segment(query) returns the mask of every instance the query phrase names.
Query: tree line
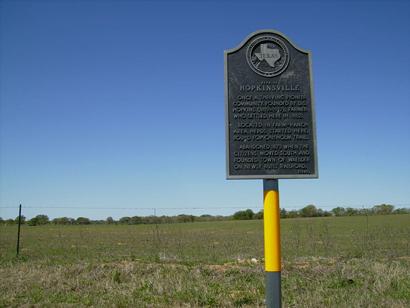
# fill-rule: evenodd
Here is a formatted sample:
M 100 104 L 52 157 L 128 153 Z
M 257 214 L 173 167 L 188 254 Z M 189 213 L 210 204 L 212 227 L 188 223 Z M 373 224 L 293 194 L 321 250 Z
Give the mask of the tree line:
M 376 205 L 371 208 L 363 208 L 361 209 L 349 207 L 336 207 L 329 211 L 318 208 L 314 205 L 308 205 L 303 208 L 299 210 L 287 210 L 283 208 L 280 209 L 280 217 L 283 218 L 315 217 L 347 216 L 372 215 L 406 214 L 410 214 L 410 208 L 399 208 L 395 209 L 394 205 L 386 204 L 382 204 L 380 205 Z M 249 209 L 248 210 L 235 212 L 232 219 L 238 220 L 263 219 L 263 210 L 256 213 Z
M 43 214 L 38 215 L 27 221 L 25 216 L 21 216 L 21 223 L 33 226 L 50 224 L 61 225 L 77 225 L 100 224 L 121 224 L 126 225 L 149 224 L 178 223 L 231 220 L 252 220 L 263 219 L 263 210 L 255 213 L 250 209 L 238 211 L 233 214 L 228 216 L 212 215 L 206 214 L 198 216 L 184 214 L 173 216 L 126 216 L 116 220 L 109 216 L 104 220 L 92 220 L 86 217 L 71 218 L 67 217 L 60 217 L 50 220 L 48 216 Z M 323 210 L 313 205 L 308 205 L 299 210 L 287 210 L 283 208 L 280 211 L 280 218 L 314 217 L 348 216 L 369 215 L 409 214 L 410 214 L 410 208 L 396 208 L 392 205 L 388 204 L 382 204 L 376 205 L 371 208 L 366 208 L 360 209 L 348 207 L 336 207 L 329 211 Z M 0 216 L 0 224 L 18 224 L 19 217 L 3 220 Z
M 203 221 L 214 221 L 232 219 L 232 216 L 222 216 L 204 215 L 198 216 L 181 214 L 176 216 L 135 216 L 130 217 L 126 216 L 116 220 L 111 217 L 108 217 L 104 220 L 92 220 L 86 217 L 79 217 L 75 219 L 68 217 L 60 217 L 51 219 L 46 215 L 40 214 L 28 220 L 22 215 L 20 219 L 22 224 L 33 226 L 50 224 L 61 225 L 78 225 L 101 224 L 125 224 L 129 225 L 144 224 L 181 223 Z M 19 218 L 18 216 L 14 219 L 9 219 L 3 220 L 0 216 L 0 224 L 18 224 Z

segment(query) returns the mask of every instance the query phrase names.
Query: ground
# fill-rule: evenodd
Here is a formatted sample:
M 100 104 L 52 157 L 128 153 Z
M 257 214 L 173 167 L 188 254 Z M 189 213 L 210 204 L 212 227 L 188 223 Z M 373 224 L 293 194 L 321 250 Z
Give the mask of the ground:
M 22 228 L 21 257 L 15 258 L 16 226 L 0 226 L 0 307 L 26 306 L 51 307 L 59 306 L 130 307 L 196 307 L 200 306 L 219 307 L 243 306 L 248 307 L 264 306 L 263 231 L 262 221 L 227 221 L 154 225 L 107 225 L 61 226 L 51 225 Z M 368 216 L 286 219 L 282 221 L 282 290 L 284 307 L 410 307 L 410 215 L 388 215 L 384 216 Z

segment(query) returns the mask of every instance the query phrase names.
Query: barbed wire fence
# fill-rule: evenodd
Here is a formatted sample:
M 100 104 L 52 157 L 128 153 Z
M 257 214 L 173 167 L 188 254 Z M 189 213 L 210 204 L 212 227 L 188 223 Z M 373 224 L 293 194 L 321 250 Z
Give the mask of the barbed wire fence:
M 76 222 L 75 217 L 88 220 L 90 223 L 97 222 L 108 222 L 108 220 L 115 223 L 121 222 L 125 223 L 127 218 L 136 217 L 155 217 L 150 221 L 144 220 L 139 223 L 153 223 L 188 222 L 186 221 L 177 221 L 168 219 L 158 219 L 166 217 L 168 218 L 182 216 L 189 216 L 193 217 L 192 222 L 206 216 L 213 218 L 227 219 L 233 216 L 237 211 L 252 210 L 255 214 L 263 212 L 263 206 L 249 206 L 238 205 L 230 206 L 202 206 L 180 207 L 173 207 L 153 206 L 149 207 L 123 206 L 93 206 L 47 205 L 23 205 L 19 204 L 18 206 L 8 206 L 0 205 L 0 223 L 12 223 L 13 217 L 15 217 L 13 222 L 18 223 L 20 229 L 20 223 L 25 223 L 31 217 L 42 215 L 47 216 L 47 220 L 57 222 L 53 219 L 64 218 L 69 219 L 72 225 Z M 332 210 L 339 208 L 352 211 L 357 211 L 352 215 L 362 215 L 367 216 L 375 206 L 386 204 L 382 202 L 373 204 L 351 204 L 347 206 L 340 202 L 329 205 L 315 206 L 318 214 L 313 216 L 339 216 Z M 288 218 L 294 218 L 300 215 L 300 210 L 307 206 L 285 205 L 280 208 L 289 214 Z M 410 211 L 410 202 L 403 202 L 392 205 L 391 210 L 405 209 L 407 213 Z M 7 210 L 9 218 L 2 217 L 3 210 Z M 10 210 L 15 210 L 16 216 L 14 216 Z M 346 213 L 340 216 L 352 216 Z M 136 224 L 135 221 L 131 224 Z
M 257 211 L 264 210 L 262 205 L 257 206 L 253 205 L 211 206 L 174 207 L 153 206 L 145 207 L 139 207 L 131 206 L 127 207 L 121 206 L 109 206 L 105 207 L 97 206 L 82 206 L 60 205 L 49 205 L 45 206 L 41 205 L 28 205 L 22 204 L 22 208 L 33 213 L 35 212 L 31 210 L 62 210 L 91 211 L 127 211 L 140 212 L 141 216 L 152 216 L 167 215 L 171 216 L 184 214 L 191 215 L 197 214 L 203 212 L 201 215 L 207 214 L 215 216 L 219 215 L 230 216 L 236 211 L 249 209 Z M 358 209 L 370 209 L 378 205 L 389 204 L 393 205 L 395 209 L 405 208 L 406 209 L 410 208 L 410 202 L 398 203 L 390 203 L 382 202 L 370 204 L 361 203 L 353 204 L 345 204 L 342 202 L 336 202 L 331 205 L 314 206 L 318 209 L 326 211 L 330 211 L 335 208 L 340 207 Z M 306 204 L 302 205 L 282 205 L 281 208 L 290 211 L 298 211 L 308 205 Z M 3 209 L 16 209 L 16 213 L 19 208 L 19 204 L 14 206 L 10 205 L 0 205 L 0 211 Z M 115 212 L 108 216 L 115 216 Z M 48 213 L 40 213 L 44 215 Z M 77 215 L 69 215 L 73 217 Z M 0 213 L 0 217 L 5 218 L 1 216 L 1 211 Z
M 15 206 L 0 206 L 0 215 L 5 223 L 5 218 L 2 214 L 3 210 L 7 210 L 7 215 L 14 220 L 14 224 L 17 225 L 17 221 L 21 220 L 21 216 L 33 217 L 37 215 L 49 215 L 53 218 L 68 217 L 87 217 L 93 222 L 107 222 L 108 217 L 116 216 L 115 224 L 119 222 L 120 218 L 127 217 L 152 217 L 156 218 L 165 217 L 176 217 L 180 215 L 192 215 L 197 218 L 195 221 L 201 221 L 199 217 L 208 215 L 212 216 L 211 221 L 215 217 L 222 216 L 222 220 L 230 219 L 235 212 L 242 211 L 248 209 L 252 210 L 255 214 L 263 210 L 262 206 L 245 206 L 241 205 L 223 206 L 206 206 L 176 207 L 152 206 L 148 207 L 126 206 L 91 206 L 49 205 L 23 205 L 19 214 L 19 205 Z M 369 214 L 371 209 L 378 205 L 382 205 L 387 203 L 343 205 L 343 202 L 337 202 L 331 205 L 316 206 L 316 209 L 329 212 L 336 207 L 352 208 L 358 211 L 362 210 L 360 216 L 365 216 L 361 223 L 365 226 L 361 239 L 363 243 L 363 247 L 370 247 L 372 236 L 369 227 Z M 154 219 L 149 222 L 140 222 L 140 224 L 151 224 L 150 230 L 152 237 L 147 243 L 152 246 L 155 253 L 164 255 L 164 240 L 159 225 L 168 221 L 166 220 Z M 410 202 L 403 202 L 401 203 L 393 203 L 394 209 L 406 209 L 408 214 L 410 211 Z M 306 206 L 288 206 L 284 205 L 283 208 L 287 211 L 299 211 Z M 17 235 L 10 234 L 13 238 L 17 238 L 17 255 L 19 255 L 20 237 L 20 230 Z M 26 227 L 25 232 L 31 232 L 35 233 L 35 228 Z M 297 226 L 293 226 L 295 234 L 299 234 L 301 230 Z M 328 226 L 325 226 L 327 239 L 332 237 L 328 230 Z M 10 249 L 12 242 L 8 241 L 7 248 Z M 180 222 L 189 222 L 187 221 L 178 221 L 174 220 L 173 223 Z M 96 229 L 91 236 L 96 236 Z M 80 236 L 79 241 L 85 240 Z M 101 219 L 94 219 L 97 215 Z M 331 248 L 330 239 L 328 245 Z M 316 244 L 312 244 L 312 247 L 316 247 Z M 301 242 L 296 239 L 296 243 Z M 0 242 L 0 246 L 4 244 Z

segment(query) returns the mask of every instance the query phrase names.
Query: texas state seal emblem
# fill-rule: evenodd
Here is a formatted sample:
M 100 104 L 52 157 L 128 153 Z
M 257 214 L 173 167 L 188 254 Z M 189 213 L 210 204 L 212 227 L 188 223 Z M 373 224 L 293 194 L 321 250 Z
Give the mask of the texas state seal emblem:
M 279 37 L 269 34 L 263 34 L 263 35 L 255 38 L 248 46 L 246 55 L 248 63 L 252 70 L 258 74 L 267 77 L 274 77 L 284 72 L 289 64 L 289 51 L 285 43 Z

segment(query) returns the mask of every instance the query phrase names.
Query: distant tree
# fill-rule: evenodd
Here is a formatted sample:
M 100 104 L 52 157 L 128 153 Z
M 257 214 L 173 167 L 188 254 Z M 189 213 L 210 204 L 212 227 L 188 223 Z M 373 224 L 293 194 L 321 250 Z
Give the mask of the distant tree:
M 318 212 L 317 208 L 313 205 L 307 205 L 307 206 L 301 209 L 300 212 L 301 216 L 304 217 L 316 217 L 318 216 Z
M 213 216 L 208 214 L 203 214 L 202 216 L 201 214 L 197 220 L 200 221 L 209 221 L 216 220 L 216 217 Z
M 157 216 L 151 215 L 150 216 L 144 217 L 142 218 L 142 222 L 146 224 L 157 224 L 161 223 L 161 218 Z M 175 220 L 174 221 L 175 223 Z
M 385 215 L 393 213 L 394 207 L 393 205 L 385 204 L 380 204 L 382 205 L 377 205 L 372 208 L 373 212 L 378 215 Z
M 295 218 L 300 216 L 299 211 L 293 210 L 289 211 L 288 210 L 286 217 L 289 218 Z
M 222 221 L 227 219 L 231 220 L 232 218 L 232 216 L 228 216 L 216 215 L 217 216 L 213 216 L 213 220 L 214 219 L 218 221 Z
M 72 224 L 72 218 L 64 217 L 60 217 L 58 218 L 54 218 L 52 221 L 53 224 L 64 225 Z
M 130 217 L 122 217 L 119 219 L 119 223 L 124 224 L 129 224 L 130 220 Z
M 259 219 L 257 220 L 263 219 L 263 210 L 260 210 L 260 211 L 254 214 L 253 219 Z
M 244 211 L 239 211 L 235 213 L 234 212 L 233 219 L 236 220 L 249 220 L 253 219 L 254 214 L 252 210 L 250 209 L 248 209 Z
M 324 211 L 322 209 L 318 208 L 317 211 L 316 217 L 323 217 L 324 215 Z
M 76 224 L 83 225 L 90 224 L 91 222 L 89 218 L 83 217 L 78 217 L 76 220 Z
M 23 214 L 21 217 L 21 224 L 25 224 L 26 220 L 26 218 Z M 19 217 L 18 215 L 15 219 L 15 223 L 18 224 L 19 218 Z
M 195 218 L 196 217 L 192 215 L 188 215 L 182 214 L 176 217 L 177 222 L 181 223 L 194 222 Z
M 352 207 L 347 207 L 345 213 L 346 216 L 355 216 L 359 214 L 359 213 L 358 209 L 350 208 Z
M 334 208 L 330 211 L 336 216 L 344 216 L 346 213 L 346 211 L 344 207 L 337 207 L 335 208 Z
M 46 215 L 38 215 L 36 216 L 39 222 L 39 224 L 43 224 L 41 225 L 49 223 L 49 217 Z
M 333 214 L 329 211 L 323 211 L 323 212 L 322 216 L 325 217 L 333 216 L 331 215 Z
M 410 214 L 410 208 L 397 208 L 399 209 L 395 209 L 393 212 L 393 214 Z
M 160 217 L 157 217 L 155 218 L 159 220 L 158 224 L 159 223 L 174 223 L 178 222 L 177 219 L 177 217 L 173 216 L 166 216 L 164 215 Z M 141 221 L 143 221 L 143 219 L 141 216 Z
M 362 208 L 357 210 L 357 215 L 369 215 L 373 214 L 373 210 L 372 209 Z
M 7 225 L 11 225 L 15 224 L 15 221 L 12 219 L 7 219 L 3 222 Z
M 281 208 L 280 211 L 280 218 L 287 218 L 287 214 L 288 214 L 285 208 Z
M 34 217 L 28 221 L 28 225 L 32 226 L 43 225 L 48 224 L 49 223 L 49 219 L 47 215 L 45 215 L 41 214 Z
M 107 225 L 108 224 L 112 224 L 115 223 L 114 219 L 111 217 L 107 217 L 106 220 Z
M 3 218 L 1 216 L 0 218 L 0 224 L 3 224 L 4 222 Z
M 128 223 L 131 224 L 142 224 L 143 222 L 143 221 L 142 217 L 138 216 L 134 216 L 132 217 L 131 217 Z

